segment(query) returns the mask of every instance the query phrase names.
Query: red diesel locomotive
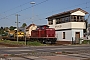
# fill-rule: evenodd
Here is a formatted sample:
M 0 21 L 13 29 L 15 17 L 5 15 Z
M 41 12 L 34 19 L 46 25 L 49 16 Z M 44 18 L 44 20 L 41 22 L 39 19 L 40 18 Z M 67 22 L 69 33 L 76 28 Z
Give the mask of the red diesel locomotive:
M 49 28 L 49 26 L 45 25 L 41 26 L 38 26 L 36 30 L 32 30 L 31 33 L 31 35 L 30 40 L 33 41 L 37 40 L 42 43 L 49 43 L 54 44 L 56 41 L 57 40 L 55 36 L 55 29 L 53 28 Z

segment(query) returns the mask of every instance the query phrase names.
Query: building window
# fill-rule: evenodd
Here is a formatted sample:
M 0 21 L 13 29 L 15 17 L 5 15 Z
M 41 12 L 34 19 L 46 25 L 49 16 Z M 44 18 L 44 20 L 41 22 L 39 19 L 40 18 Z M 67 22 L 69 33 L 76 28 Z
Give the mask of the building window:
M 77 16 L 78 21 L 79 19 L 79 17 L 81 16 Z
M 83 22 L 84 20 L 84 16 L 80 16 L 80 21 Z
M 77 16 L 77 20 L 79 23 L 80 20 L 80 16 Z
M 71 20 L 75 22 L 83 22 L 85 20 L 84 17 L 85 16 L 73 16 L 75 15 L 71 16 Z
M 66 22 L 65 21 L 65 18 L 62 18 L 62 23 Z
M 56 24 L 60 24 L 60 18 L 57 18 L 56 20 Z
M 53 24 L 53 20 L 48 20 L 48 24 L 51 25 Z
M 65 20 L 67 22 L 69 22 L 69 17 L 66 17 Z
M 65 39 L 65 32 L 63 32 L 63 39 Z
M 78 21 L 77 20 L 77 16 L 74 16 L 74 22 Z

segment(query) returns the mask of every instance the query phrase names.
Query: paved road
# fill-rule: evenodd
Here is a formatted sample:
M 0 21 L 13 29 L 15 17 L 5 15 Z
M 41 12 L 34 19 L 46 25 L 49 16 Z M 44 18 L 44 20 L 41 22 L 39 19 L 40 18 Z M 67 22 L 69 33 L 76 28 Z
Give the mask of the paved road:
M 12 57 L 4 57 L 4 58 L 1 56 L 0 59 L 3 60 L 11 59 L 12 60 L 56 60 L 54 59 L 59 60 L 60 59 L 64 60 L 68 59 L 69 60 L 75 60 L 79 59 L 83 58 L 81 59 L 85 58 L 89 58 L 90 56 L 90 45 L 68 45 L 66 46 L 52 46 L 38 47 L 0 47 L 0 55 L 2 55 L 4 56 L 9 54 L 10 55 L 19 55 L 19 57 L 16 56 Z M 72 53 L 72 52 L 75 54 L 68 54 L 64 56 L 63 55 L 57 56 L 59 55 L 54 53 L 57 52 L 58 53 L 63 52 L 61 51 L 66 52 Z
M 85 51 L 86 53 L 86 51 L 90 50 L 90 45 L 85 45 L 81 46 L 79 45 L 76 45 L 72 46 L 52 46 L 38 47 L 1 47 L 0 50 L 0 54 L 21 54 L 33 52 L 55 52 L 68 51 Z M 88 53 L 89 52 L 87 52 L 87 53 Z

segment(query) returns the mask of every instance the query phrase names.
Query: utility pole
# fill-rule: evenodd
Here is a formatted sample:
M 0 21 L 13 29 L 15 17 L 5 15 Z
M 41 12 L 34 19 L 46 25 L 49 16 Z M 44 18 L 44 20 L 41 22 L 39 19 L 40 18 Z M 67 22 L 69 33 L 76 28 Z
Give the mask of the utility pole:
M 25 30 L 24 28 L 25 32 L 24 30 L 25 41 L 25 45 L 27 45 L 26 36 L 26 27 L 25 25 Z
M 21 23 L 19 22 L 18 21 L 18 16 L 21 16 L 17 14 L 16 13 L 17 23 L 16 21 L 17 25 L 17 43 L 18 41 L 18 23 Z

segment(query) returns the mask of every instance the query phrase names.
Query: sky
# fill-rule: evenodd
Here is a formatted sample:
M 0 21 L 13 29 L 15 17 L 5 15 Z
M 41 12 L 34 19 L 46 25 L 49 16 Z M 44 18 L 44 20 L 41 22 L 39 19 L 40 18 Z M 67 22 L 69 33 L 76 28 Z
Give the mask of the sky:
M 18 17 L 18 22 L 20 22 L 19 25 L 19 27 L 22 26 L 23 23 L 26 23 L 27 25 L 27 26 L 31 24 L 32 22 L 37 25 L 43 25 L 47 24 L 47 20 L 46 18 L 52 15 L 60 13 L 66 11 L 72 10 L 78 8 L 80 8 L 88 12 L 89 14 L 90 12 L 90 0 L 0 0 L 0 27 L 4 27 L 17 26 L 17 24 L 15 23 L 17 20 L 17 18 L 16 14 L 20 15 Z M 35 2 L 35 4 L 30 4 L 31 2 Z M 86 15 L 85 19 L 87 19 L 87 16 L 89 15 Z M 90 21 L 88 21 L 89 22 L 90 24 Z

